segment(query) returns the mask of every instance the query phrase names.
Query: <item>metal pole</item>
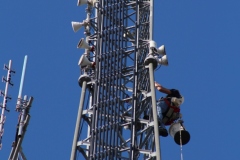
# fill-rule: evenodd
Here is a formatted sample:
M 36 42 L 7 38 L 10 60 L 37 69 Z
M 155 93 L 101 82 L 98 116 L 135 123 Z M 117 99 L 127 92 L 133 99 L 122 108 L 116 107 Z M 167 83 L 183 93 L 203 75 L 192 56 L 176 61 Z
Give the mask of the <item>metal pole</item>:
M 25 134 L 26 128 L 28 125 L 30 119 L 30 115 L 27 115 L 26 118 L 25 129 L 23 130 L 25 130 L 20 138 L 19 136 L 17 142 L 13 155 L 13 156 L 11 160 L 17 160 L 18 154 L 19 154 L 19 150 L 20 150 L 23 139 Z
M 161 160 L 161 153 L 160 144 L 159 129 L 157 113 L 156 102 L 156 96 L 154 84 L 154 74 L 153 63 L 151 63 L 150 62 L 149 67 L 150 83 L 152 103 L 153 114 L 154 124 L 155 143 L 156 147 L 156 156 L 157 160 Z M 154 0 L 150 0 L 150 15 L 149 19 L 150 21 L 149 32 L 150 30 L 149 40 L 153 40 L 153 29 L 154 23 L 153 25 L 154 19 Z
M 91 24 L 87 25 L 85 29 L 86 35 L 86 42 L 89 43 L 89 37 L 91 33 L 90 32 L 91 27 L 90 29 Z M 85 19 L 89 22 L 90 21 L 92 8 L 88 5 L 86 10 L 87 14 L 87 18 Z M 89 105 L 89 109 L 92 105 L 92 99 L 93 97 L 91 93 L 90 92 Z M 89 145 L 87 145 L 86 148 L 87 151 L 86 152 L 87 157 L 89 157 Z M 89 49 L 85 49 L 85 53 L 87 53 L 87 57 L 91 56 L 90 55 L 90 53 Z M 88 138 L 90 135 L 90 127 L 88 124 Z M 95 63 L 95 56 L 93 60 Z M 96 13 L 96 8 L 95 10 L 95 15 Z
M 4 95 L 3 102 L 1 115 L 0 122 L 0 138 L 1 136 L 0 143 L 0 150 L 2 145 L 1 140 L 3 135 L 4 129 L 3 129 L 5 118 L 4 114 L 6 107 L 6 105 L 8 97 L 8 86 L 10 82 L 11 78 L 11 65 L 12 61 L 10 59 L 9 62 L 7 77 L 6 82 L 5 91 L 3 97 Z
M 12 148 L 12 150 L 9 157 L 9 160 L 17 160 L 18 155 L 21 148 L 21 145 L 25 135 L 28 125 L 29 122 L 31 117 L 29 114 L 29 111 L 31 107 L 33 101 L 33 97 L 30 97 L 28 103 L 26 105 L 26 113 L 27 111 L 24 121 L 24 125 L 23 127 L 21 136 L 17 136 L 16 139 L 17 140 L 13 143 Z
M 152 103 L 153 116 L 154 122 L 154 132 L 155 138 L 156 152 L 156 156 L 157 160 L 161 160 L 161 154 L 160 145 L 159 130 L 158 119 L 157 115 L 156 100 L 156 96 L 154 84 L 153 63 L 151 63 L 149 64 L 149 68 L 150 84 L 151 93 Z
M 14 151 L 16 145 L 14 144 L 17 142 L 13 142 L 12 145 L 12 147 L 8 160 L 11 160 L 13 155 Z
M 23 160 L 27 160 L 25 155 L 24 154 L 22 150 L 22 148 L 20 148 L 19 153 L 22 159 Z
M 26 104 L 25 104 L 27 100 L 27 96 L 25 94 L 24 99 L 24 103 L 23 104 L 24 106 L 20 114 L 19 128 L 18 132 L 18 136 L 22 136 L 24 124 L 24 122 L 26 114 Z
M 70 160 L 75 160 L 76 156 L 76 152 L 78 139 L 78 136 L 80 125 L 82 114 L 83 107 L 84 103 L 85 95 L 87 83 L 86 81 L 83 81 L 82 88 L 81 96 L 79 106 L 78 114 L 76 124 L 74 136 L 72 147 L 72 150 Z
M 150 0 L 150 14 L 149 18 L 150 22 L 149 27 L 150 35 L 149 36 L 149 40 L 153 40 L 153 28 L 154 16 L 153 18 L 154 10 L 154 0 Z
M 136 28 L 135 28 L 137 36 L 135 37 L 136 43 L 135 50 L 136 52 L 134 56 L 134 77 L 133 88 L 134 88 L 132 96 L 133 97 L 132 101 L 133 105 L 132 106 L 132 115 L 131 124 L 132 122 L 131 131 L 131 138 L 130 155 L 130 159 L 135 159 L 135 153 L 137 148 L 136 143 L 136 115 L 137 101 L 138 83 L 138 65 L 138 59 L 139 49 L 138 51 L 139 43 L 139 27 L 138 27 L 140 19 L 139 21 L 139 16 L 140 18 L 139 9 L 139 0 L 138 0 L 136 4 L 136 13 L 137 11 L 136 18 Z
M 89 106 L 89 108 L 91 108 L 93 99 L 93 92 L 90 92 Z M 88 144 L 86 147 L 86 155 L 88 158 L 90 154 L 89 150 L 90 146 Z M 88 126 L 87 133 L 87 137 L 90 137 L 91 133 L 91 128 L 89 124 Z M 91 118 L 89 117 L 91 116 L 87 115 L 88 118 Z M 89 139 L 88 142 L 90 142 Z

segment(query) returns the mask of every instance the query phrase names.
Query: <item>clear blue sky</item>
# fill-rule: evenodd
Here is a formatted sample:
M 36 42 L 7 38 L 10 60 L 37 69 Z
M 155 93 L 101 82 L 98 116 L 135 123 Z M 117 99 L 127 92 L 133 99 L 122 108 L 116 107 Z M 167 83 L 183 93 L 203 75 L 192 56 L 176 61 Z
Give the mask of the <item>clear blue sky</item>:
M 167 88 L 178 88 L 185 97 L 185 103 L 181 106 L 186 129 L 191 133 L 191 140 L 183 149 L 184 160 L 240 160 L 239 148 L 240 140 L 238 135 L 240 131 L 239 126 L 239 118 L 240 107 L 238 101 L 240 93 L 240 78 L 239 73 L 240 43 L 240 1 L 234 0 L 191 1 L 193 0 L 171 1 L 155 0 L 154 39 L 159 45 L 165 44 L 169 61 L 169 67 L 163 66 L 155 72 L 155 79 Z M 3 136 L 3 147 L 0 153 L 0 160 L 8 159 L 15 133 L 18 115 L 15 108 L 21 75 L 24 56 L 28 54 L 28 61 L 23 93 L 35 98 L 30 112 L 31 118 L 23 144 L 23 151 L 29 160 L 65 160 L 70 158 L 71 149 L 81 89 L 78 85 L 77 81 L 80 72 L 77 63 L 83 51 L 76 48 L 79 39 L 83 37 L 83 29 L 74 34 L 71 27 L 71 21 L 81 21 L 85 19 L 85 6 L 77 7 L 77 1 L 49 1 L 45 0 L 39 1 L 11 1 L 1 0 L 0 5 L 0 66 L 12 59 L 14 68 L 16 72 L 12 79 L 15 85 L 8 90 L 13 99 L 8 104 L 9 111 L 5 125 L 5 132 Z M 161 140 L 162 160 L 180 160 L 180 149 L 170 136 Z M 6 71 L 0 69 L 0 76 L 6 75 Z M 0 83 L 0 89 L 4 89 L 5 83 Z M 164 96 L 160 93 L 156 93 L 158 97 Z

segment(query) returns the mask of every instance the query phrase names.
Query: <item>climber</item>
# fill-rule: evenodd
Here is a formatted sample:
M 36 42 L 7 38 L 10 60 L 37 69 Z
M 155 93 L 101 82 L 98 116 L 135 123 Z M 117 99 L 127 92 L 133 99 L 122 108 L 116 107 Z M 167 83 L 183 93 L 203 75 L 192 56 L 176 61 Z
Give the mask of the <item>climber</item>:
M 183 102 L 184 101 L 184 97 L 182 96 L 181 95 L 178 90 L 174 89 L 169 89 L 165 88 L 160 84 L 156 82 L 155 81 L 155 86 L 157 90 L 163 93 L 164 93 L 168 95 L 165 97 L 161 97 L 157 102 L 157 110 L 159 126 L 159 134 L 164 137 L 167 137 L 168 135 L 165 125 L 171 125 L 173 122 L 181 117 L 180 110 L 180 106 Z

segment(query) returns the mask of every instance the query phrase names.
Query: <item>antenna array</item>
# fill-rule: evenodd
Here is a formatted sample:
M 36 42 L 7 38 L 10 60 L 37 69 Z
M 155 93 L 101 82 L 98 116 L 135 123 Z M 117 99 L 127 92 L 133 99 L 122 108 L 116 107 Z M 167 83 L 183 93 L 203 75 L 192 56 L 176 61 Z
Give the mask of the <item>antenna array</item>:
M 6 120 L 6 116 L 4 115 L 5 111 L 5 110 L 9 112 L 9 110 L 7 108 L 7 101 L 12 99 L 10 98 L 12 97 L 8 96 L 8 89 L 9 85 L 12 86 L 13 86 L 13 83 L 11 81 L 11 73 L 15 73 L 16 72 L 11 69 L 12 63 L 12 62 L 10 59 L 8 67 L 7 65 L 4 65 L 4 69 L 7 70 L 7 77 L 3 77 L 2 80 L 2 81 L 6 83 L 5 89 L 4 93 L 3 91 L 0 91 L 1 96 L 3 96 L 3 103 L 1 104 L 0 105 L 2 112 L 1 111 L 0 124 L 0 149 L 2 146 L 2 138 L 4 131 L 4 124 Z
M 28 124 L 30 119 L 30 115 L 29 112 L 33 101 L 33 97 L 30 97 L 29 100 L 26 94 L 22 100 L 22 93 L 24 81 L 25 74 L 27 61 L 27 56 L 25 56 L 24 61 L 21 78 L 20 84 L 19 91 L 16 108 L 16 111 L 19 112 L 19 116 L 17 126 L 15 140 L 12 144 L 12 149 L 10 153 L 9 158 L 8 160 L 26 160 L 26 158 L 22 150 L 22 146 L 21 145 L 24 138 L 25 133 L 27 129 Z

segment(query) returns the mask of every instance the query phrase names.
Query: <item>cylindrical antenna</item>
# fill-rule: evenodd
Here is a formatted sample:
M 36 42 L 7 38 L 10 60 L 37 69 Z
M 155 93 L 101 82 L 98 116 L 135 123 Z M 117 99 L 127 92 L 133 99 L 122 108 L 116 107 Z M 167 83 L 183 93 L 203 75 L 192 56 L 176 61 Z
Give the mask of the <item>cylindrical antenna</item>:
M 20 84 L 18 97 L 17 104 L 17 109 L 21 104 L 21 100 L 22 92 L 24 81 L 25 74 L 27 62 L 27 55 L 25 55 L 23 67 L 22 72 Z

